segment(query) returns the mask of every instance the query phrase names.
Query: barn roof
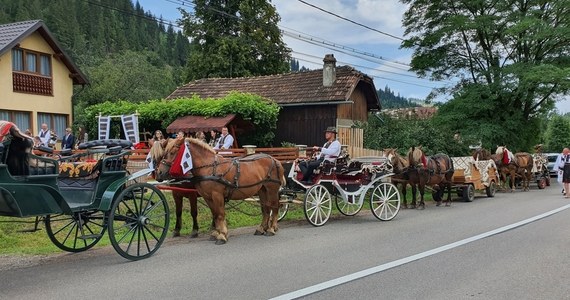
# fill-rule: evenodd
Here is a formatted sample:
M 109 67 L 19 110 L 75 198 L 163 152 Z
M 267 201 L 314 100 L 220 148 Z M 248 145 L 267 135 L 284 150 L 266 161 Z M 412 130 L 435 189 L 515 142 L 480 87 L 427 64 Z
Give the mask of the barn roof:
M 30 21 L 25 21 L 7 24 L 0 24 L 0 56 L 15 47 L 30 35 L 37 31 L 42 36 L 55 52 L 55 56 L 59 57 L 69 70 L 74 83 L 83 85 L 89 83 L 86 77 L 72 61 L 70 57 L 64 52 L 62 47 L 58 43 L 52 33 L 48 29 L 46 25 L 40 20 L 28 20 Z
M 323 69 L 300 72 L 295 72 L 283 74 L 251 77 L 229 78 L 210 78 L 195 80 L 175 90 L 167 99 L 191 97 L 195 94 L 202 98 L 221 98 L 226 96 L 229 92 L 234 91 L 253 93 L 275 101 L 279 106 L 291 106 L 312 104 L 316 105 L 321 104 L 340 103 L 350 101 L 350 97 L 353 91 L 360 85 L 366 96 L 369 110 L 380 109 L 380 102 L 372 78 L 360 72 L 349 66 L 336 67 L 336 79 L 332 86 L 328 87 L 323 86 Z

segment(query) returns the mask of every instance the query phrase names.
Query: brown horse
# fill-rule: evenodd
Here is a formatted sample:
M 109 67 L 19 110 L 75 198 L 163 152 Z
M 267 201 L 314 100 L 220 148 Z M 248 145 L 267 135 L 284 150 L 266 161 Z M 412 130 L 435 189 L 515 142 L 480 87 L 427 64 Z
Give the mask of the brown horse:
M 515 192 L 515 180 L 517 175 L 522 178 L 522 185 L 523 191 L 528 191 L 530 183 L 532 179 L 533 158 L 529 153 L 521 152 L 514 154 L 504 146 L 498 146 L 495 154 L 502 158 L 496 161 L 497 166 L 505 178 L 508 173 L 510 180 L 511 191 Z
M 189 237 L 194 238 L 198 236 L 199 228 L 197 217 L 198 208 L 197 201 L 197 192 L 191 191 L 182 191 L 185 189 L 194 189 L 194 185 L 190 182 L 181 182 L 179 186 L 180 190 L 172 189 L 172 195 L 175 203 L 176 219 L 175 227 L 173 233 L 174 238 L 180 235 L 182 224 L 183 198 L 188 198 L 190 205 L 190 211 L 193 222 L 192 231 Z M 153 144 L 149 152 L 153 161 L 155 162 L 155 175 L 158 167 L 159 163 L 164 155 L 164 150 L 159 142 Z
M 216 240 L 216 244 L 223 244 L 227 242 L 228 232 L 225 217 L 225 202 L 229 200 L 240 200 L 259 195 L 262 214 L 262 222 L 254 234 L 272 236 L 277 230 L 277 226 L 279 203 L 279 189 L 286 184 L 283 167 L 280 162 L 267 154 L 255 154 L 240 158 L 229 159 L 217 154 L 209 145 L 197 139 L 188 138 L 184 140 L 177 139 L 168 142 L 163 159 L 160 162 L 157 172 L 157 181 L 169 179 L 171 169 L 179 162 L 175 161 L 179 151 L 184 151 L 185 147 L 188 147 L 190 159 L 192 163 L 192 179 L 199 194 L 204 198 L 212 213 L 215 225 L 212 235 Z
M 408 173 L 409 179 L 408 183 L 412 186 L 412 195 L 415 200 L 416 196 L 416 184 L 419 188 L 420 194 L 420 200 L 419 209 L 425 209 L 424 194 L 426 185 L 430 186 L 435 190 L 432 194 L 437 206 L 441 204 L 446 187 L 448 191 L 448 196 L 446 202 L 446 206 L 450 206 L 451 200 L 452 177 L 454 172 L 453 162 L 447 154 L 438 154 L 428 157 L 426 157 L 421 147 L 411 147 L 408 153 L 408 159 L 410 166 Z
M 394 174 L 391 178 L 393 184 L 396 185 L 400 183 L 403 197 L 403 202 L 401 205 L 402 208 L 408 208 L 406 197 L 406 187 L 408 183 L 408 176 L 407 172 L 409 167 L 409 164 L 407 159 L 399 155 L 396 148 L 388 148 L 383 150 L 383 156 L 389 161 L 392 166 L 392 170 Z M 412 200 L 410 208 L 416 208 L 416 203 L 415 198 Z

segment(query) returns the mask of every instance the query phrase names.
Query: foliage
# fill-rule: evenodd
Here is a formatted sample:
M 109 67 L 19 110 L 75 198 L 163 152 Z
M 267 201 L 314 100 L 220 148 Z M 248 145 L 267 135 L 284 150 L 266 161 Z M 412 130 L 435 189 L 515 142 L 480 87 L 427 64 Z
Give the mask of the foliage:
M 429 119 L 399 119 L 393 118 L 386 114 L 370 115 L 368 122 L 362 126 L 364 129 L 364 147 L 366 148 L 382 150 L 386 148 L 397 148 L 401 155 L 405 155 L 410 147 L 415 146 L 422 146 L 427 155 L 432 155 L 438 153 L 444 153 L 450 156 L 462 156 L 469 155 L 469 145 L 472 141 L 466 140 L 463 138 L 459 141 L 454 139 L 454 132 L 447 129 L 438 127 Z
M 452 115 L 439 119 L 451 127 L 465 124 L 470 130 L 478 130 L 474 124 L 478 124 L 480 133 L 488 142 L 508 144 L 514 149 L 529 149 L 538 139 L 539 133 L 536 129 L 539 123 L 540 116 L 552 108 L 555 101 L 570 92 L 570 60 L 567 55 L 570 48 L 570 27 L 569 0 L 556 0 L 544 1 L 528 0 L 518 1 L 512 0 L 452 1 L 402 0 L 409 7 L 402 20 L 408 37 L 402 44 L 403 48 L 413 49 L 412 70 L 423 76 L 436 80 L 460 79 L 456 84 L 434 92 L 432 96 L 438 93 L 453 93 L 454 97 L 449 106 L 440 112 L 442 117 L 446 114 Z
M 547 152 L 554 152 L 559 153 L 565 147 L 570 147 L 570 123 L 568 119 L 559 115 L 555 115 L 549 122 L 545 136 L 545 140 L 546 142 L 545 147 Z
M 191 38 L 191 50 L 187 66 L 187 80 L 192 80 L 213 77 L 238 77 L 277 74 L 289 71 L 290 51 L 282 40 L 280 31 L 276 24 L 281 20 L 274 7 L 268 0 L 237 0 L 233 1 L 219 0 L 193 0 L 195 10 L 191 13 L 181 10 L 183 17 L 180 23 L 184 28 L 184 33 Z
M 233 92 L 226 97 L 219 99 L 201 99 L 195 95 L 192 99 L 183 98 L 172 100 L 152 100 L 141 103 L 122 101 L 114 102 L 110 101 L 88 107 L 85 111 L 85 119 L 82 120 L 92 137 L 97 131 L 97 117 L 100 112 L 103 116 L 114 115 L 131 114 L 138 110 L 139 116 L 139 127 L 153 130 L 158 129 L 164 129 L 177 118 L 188 115 L 194 115 L 210 117 L 217 116 L 224 116 L 228 114 L 236 114 L 249 121 L 254 125 L 255 130 L 239 137 L 240 144 L 251 144 L 261 146 L 269 145 L 275 136 L 274 132 L 276 127 L 279 106 L 273 102 L 253 94 Z
M 161 62 L 157 54 L 149 51 L 144 51 L 136 52 L 127 50 L 109 56 L 103 59 L 100 59 L 94 64 L 85 68 L 84 71 L 90 77 L 91 86 L 76 96 L 77 103 L 87 106 L 111 100 L 120 99 L 132 102 L 138 102 L 142 100 L 162 98 L 166 96 L 173 91 L 176 87 L 173 76 L 174 68 Z

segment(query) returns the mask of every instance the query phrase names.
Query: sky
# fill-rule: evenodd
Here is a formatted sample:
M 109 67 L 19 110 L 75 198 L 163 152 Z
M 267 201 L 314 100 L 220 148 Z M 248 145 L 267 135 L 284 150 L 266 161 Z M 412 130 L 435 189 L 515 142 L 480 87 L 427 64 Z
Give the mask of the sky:
M 384 89 L 387 85 L 394 93 L 410 98 L 425 99 L 432 89 L 452 84 L 450 81 L 438 82 L 418 77 L 415 73 L 407 71 L 411 60 L 412 50 L 400 49 L 401 38 L 404 38 L 404 29 L 400 22 L 406 9 L 405 5 L 396 0 L 271 0 L 282 20 L 278 25 L 284 32 L 283 40 L 292 51 L 292 57 L 298 60 L 300 65 L 312 69 L 322 68 L 325 54 L 334 54 L 338 66 L 349 65 L 373 78 L 376 89 Z M 175 21 L 181 17 L 178 8 L 182 7 L 189 12 L 192 8 L 191 2 L 179 0 L 138 0 L 142 7 L 157 17 L 161 17 L 166 21 Z M 560 113 L 570 112 L 570 99 L 557 103 L 557 108 Z M 369 27 L 365 28 L 322 11 L 318 7 L 342 17 Z M 436 101 L 446 101 L 450 96 L 441 96 Z

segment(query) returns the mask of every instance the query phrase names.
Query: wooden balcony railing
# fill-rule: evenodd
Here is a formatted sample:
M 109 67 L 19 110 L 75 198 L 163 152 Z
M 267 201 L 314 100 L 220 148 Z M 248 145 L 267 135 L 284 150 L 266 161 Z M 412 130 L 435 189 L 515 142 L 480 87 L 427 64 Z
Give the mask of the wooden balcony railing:
M 52 78 L 46 77 L 30 74 L 23 73 L 13 72 L 13 91 L 16 92 L 35 94 L 50 96 L 54 95 L 53 94 L 53 83 Z

